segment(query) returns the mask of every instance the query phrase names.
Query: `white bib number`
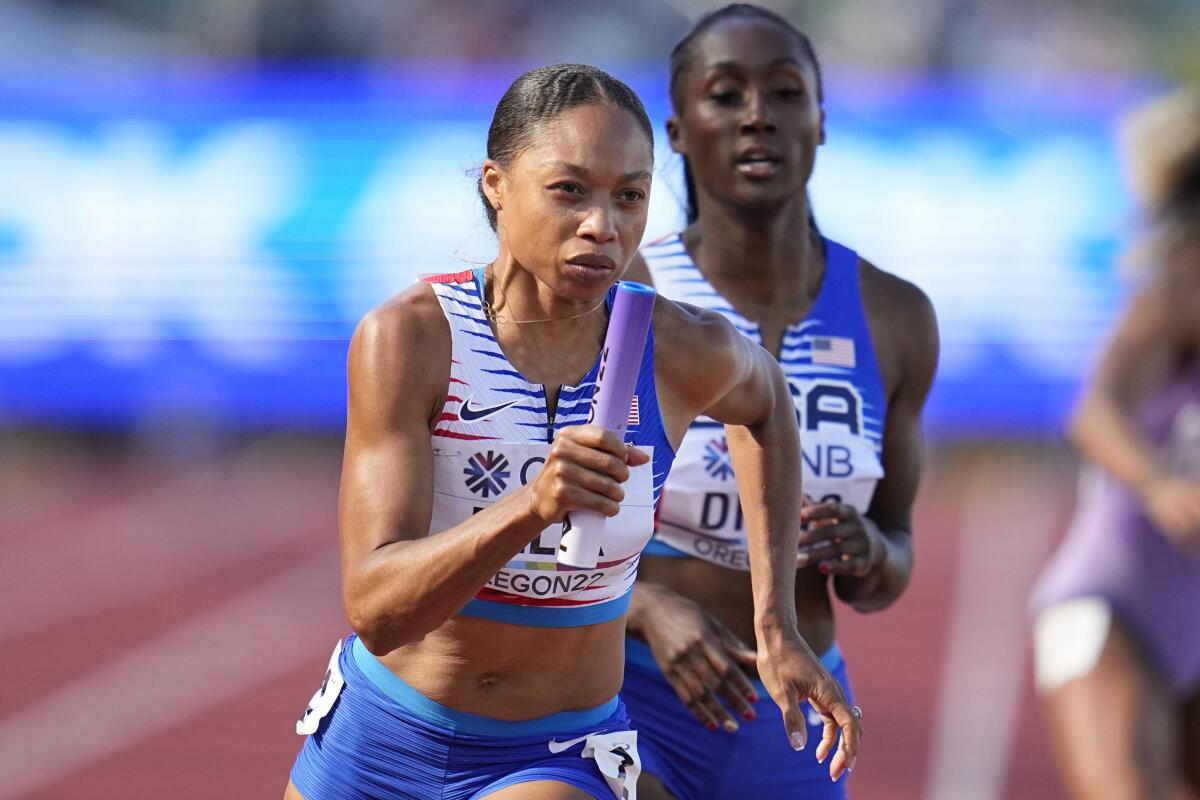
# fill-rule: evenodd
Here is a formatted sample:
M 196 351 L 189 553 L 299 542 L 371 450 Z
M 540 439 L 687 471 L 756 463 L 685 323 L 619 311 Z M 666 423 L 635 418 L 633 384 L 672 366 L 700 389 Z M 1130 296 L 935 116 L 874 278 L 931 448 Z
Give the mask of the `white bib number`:
M 310 735 L 316 732 L 322 719 L 328 714 L 344 686 L 344 681 L 338 664 L 343 643 L 340 639 L 336 645 L 321 685 L 309 702 L 307 707 L 296 723 L 296 731 L 298 735 Z
M 457 525 L 532 481 L 541 472 L 551 445 L 544 443 L 519 443 L 480 441 L 435 450 L 434 471 L 434 507 L 430 528 L 431 532 L 441 531 Z M 652 462 L 630 468 L 630 477 L 621 487 L 626 491 L 619 515 L 606 521 L 602 561 L 610 562 L 629 557 L 641 551 L 648 539 L 653 526 L 654 505 L 653 490 Z M 543 531 L 510 564 L 510 568 L 546 570 L 555 568 L 564 525 L 556 523 Z M 644 448 L 652 455 L 653 448 Z
M 594 759 L 608 786 L 619 800 L 636 800 L 636 788 L 641 769 L 641 762 L 637 747 L 637 732 L 632 730 L 601 734 L 591 734 L 563 742 L 551 741 L 548 746 L 552 753 L 560 753 L 582 742 L 581 757 Z

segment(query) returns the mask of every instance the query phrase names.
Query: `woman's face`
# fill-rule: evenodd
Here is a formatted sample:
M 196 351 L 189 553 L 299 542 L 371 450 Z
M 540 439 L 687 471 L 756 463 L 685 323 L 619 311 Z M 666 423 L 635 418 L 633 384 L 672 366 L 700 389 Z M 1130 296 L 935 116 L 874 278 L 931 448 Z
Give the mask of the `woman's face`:
M 524 268 L 561 299 L 578 302 L 597 299 L 619 278 L 636 252 L 646 225 L 653 159 L 651 144 L 631 113 L 609 102 L 574 107 L 539 125 L 532 142 L 504 168 L 490 160 L 484 163 L 483 186 L 488 199 L 499 206 L 497 232 L 503 248 Z
M 679 79 L 675 99 L 679 110 L 667 123 L 673 149 L 688 158 L 698 189 L 724 203 L 749 209 L 776 207 L 802 193 L 812 172 L 817 147 L 824 142 L 824 114 L 819 101 L 817 69 L 796 36 L 767 20 L 734 18 L 719 23 L 694 42 L 691 61 Z

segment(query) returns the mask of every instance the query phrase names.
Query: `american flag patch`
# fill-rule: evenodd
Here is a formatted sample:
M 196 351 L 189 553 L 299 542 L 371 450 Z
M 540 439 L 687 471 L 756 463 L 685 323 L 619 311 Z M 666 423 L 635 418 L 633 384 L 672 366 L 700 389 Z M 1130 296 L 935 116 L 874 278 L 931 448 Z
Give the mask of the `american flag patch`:
M 856 363 L 854 340 L 847 337 L 813 337 L 811 341 L 811 353 L 812 363 L 816 365 L 827 365 L 854 368 Z
M 628 426 L 636 426 L 640 424 L 640 419 L 638 395 L 634 394 L 631 400 L 627 423 Z

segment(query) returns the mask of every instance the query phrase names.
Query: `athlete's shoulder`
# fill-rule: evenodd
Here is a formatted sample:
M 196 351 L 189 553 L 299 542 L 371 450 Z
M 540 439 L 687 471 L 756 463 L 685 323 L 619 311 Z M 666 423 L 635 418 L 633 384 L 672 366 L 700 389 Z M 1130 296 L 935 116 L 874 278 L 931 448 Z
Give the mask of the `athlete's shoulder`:
M 367 313 L 359 323 L 352 337 L 348 360 L 351 380 L 359 379 L 384 384 L 400 379 L 411 380 L 418 375 L 430 376 L 431 386 L 440 380 L 442 372 L 448 371 L 451 354 L 450 326 L 430 283 L 419 282 L 388 299 Z
M 1200 349 L 1200 281 L 1197 277 L 1191 286 L 1172 275 L 1160 271 L 1150 275 L 1137 286 L 1116 325 L 1116 329 L 1107 347 L 1107 353 L 1101 367 L 1110 359 L 1117 363 L 1125 361 L 1140 368 L 1159 360 L 1178 361 L 1180 357 Z
M 918 394 L 926 392 L 936 370 L 940 347 L 936 315 L 933 304 L 927 294 L 914 283 L 882 269 L 860 257 L 860 283 L 864 305 L 879 355 L 884 356 L 880 349 L 890 347 L 898 360 L 899 371 L 897 375 L 901 385 L 913 386 Z
M 933 304 L 927 294 L 914 283 L 882 269 L 860 256 L 859 260 L 860 280 L 864 302 L 870 317 L 882 319 L 888 331 L 907 331 L 910 335 L 919 339 L 936 341 L 937 335 L 936 315 Z
M 710 337 L 716 337 L 716 342 L 723 342 L 727 336 L 731 342 L 739 335 L 731 323 L 720 313 L 680 301 L 668 299 L 660 294 L 656 298 L 654 317 L 654 327 L 656 339 L 691 346 L 701 346 L 707 341 L 712 341 Z
M 928 296 L 919 286 L 895 274 L 882 269 L 860 255 L 859 260 L 860 283 L 865 300 L 880 300 L 875 304 L 880 312 L 896 314 L 903 321 L 917 322 L 923 320 L 932 320 L 934 316 L 933 306 Z
M 1163 268 L 1153 273 L 1136 294 L 1134 302 L 1144 307 L 1148 307 L 1161 318 L 1162 336 L 1180 351 L 1194 351 L 1200 348 L 1200 270 Z
M 353 337 L 354 341 L 387 347 L 402 344 L 411 339 L 424 337 L 441 332 L 448 332 L 448 326 L 438 298 L 429 282 L 421 281 L 392 296 L 368 312 L 359 322 Z
M 725 317 L 716 312 L 664 298 L 657 297 L 654 318 L 655 352 L 655 375 L 662 409 L 682 420 L 683 429 L 698 415 L 757 374 L 762 364 L 768 363 L 778 370 L 773 358 L 747 337 L 741 335 Z
M 656 365 L 669 373 L 681 373 L 696 376 L 721 370 L 742 353 L 751 341 L 740 335 L 727 319 L 719 313 L 682 302 L 671 300 L 659 295 L 656 300 L 653 322 L 656 346 Z

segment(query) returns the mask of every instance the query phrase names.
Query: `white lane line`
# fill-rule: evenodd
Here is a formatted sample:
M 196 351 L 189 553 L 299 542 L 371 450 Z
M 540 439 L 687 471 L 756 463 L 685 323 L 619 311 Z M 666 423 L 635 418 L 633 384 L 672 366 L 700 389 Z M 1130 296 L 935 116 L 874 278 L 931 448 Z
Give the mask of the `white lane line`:
M 337 554 L 330 550 L 141 646 L 81 679 L 50 694 L 32 707 L 0 721 L 0 750 L 4 764 L 0 772 L 0 798 L 11 798 L 33 791 L 290 670 L 304 662 L 322 657 L 346 626 L 339 603 Z M 296 697 L 297 717 L 309 697 Z M 280 720 L 281 731 L 290 729 L 292 720 Z
M 1052 471 L 1026 454 L 998 454 L 978 463 L 964 490 L 960 551 L 949 611 L 950 616 L 927 789 L 926 800 L 995 800 L 1003 793 L 1024 688 L 1028 630 L 1025 608 L 1029 590 L 1055 535 L 1057 501 L 1061 488 Z
M 43 530 L 35 540 L 11 549 L 0 562 L 0 584 L 8 596 L 22 599 L 19 603 L 0 603 L 0 643 L 24 634 L 133 601 L 184 580 L 314 533 L 314 524 L 328 526 L 330 541 L 336 540 L 336 477 L 314 473 L 313 464 L 295 465 L 287 479 L 263 479 L 263 475 L 281 475 L 281 464 L 251 452 L 234 463 L 218 462 L 128 498 L 93 515 L 83 516 Z M 324 484 L 329 491 L 316 490 Z

